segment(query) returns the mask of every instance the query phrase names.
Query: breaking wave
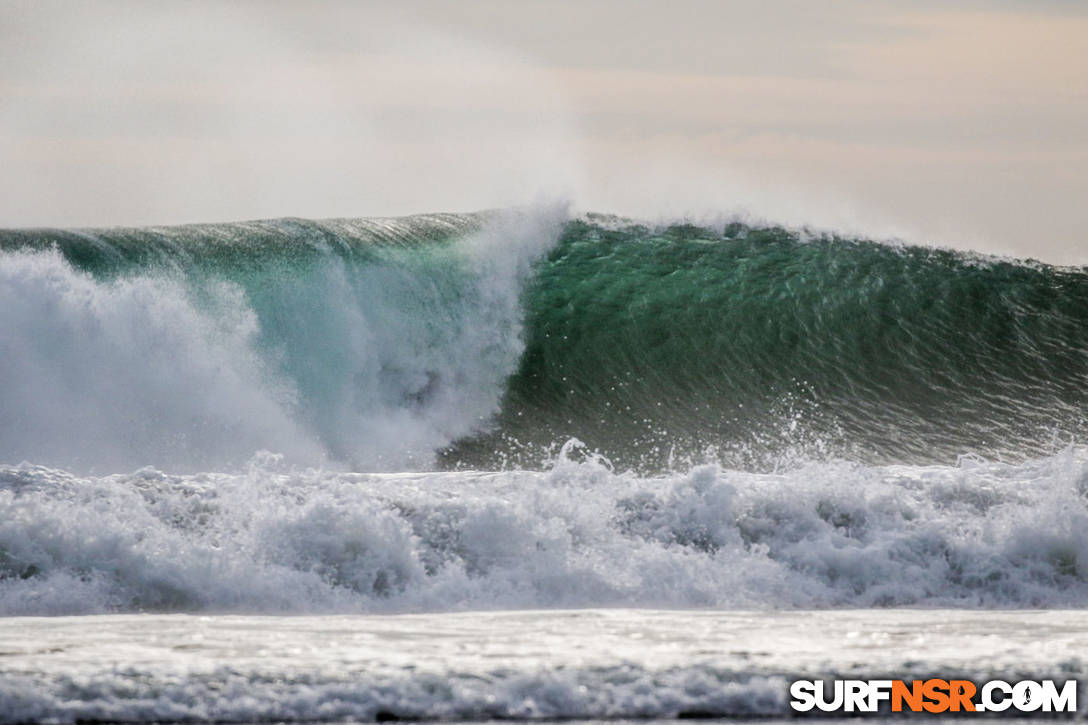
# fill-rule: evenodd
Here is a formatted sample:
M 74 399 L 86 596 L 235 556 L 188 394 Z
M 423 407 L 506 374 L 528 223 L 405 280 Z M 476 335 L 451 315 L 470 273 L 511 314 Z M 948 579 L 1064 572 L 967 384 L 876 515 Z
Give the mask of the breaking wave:
M 950 464 L 965 452 L 1015 462 L 1084 442 L 1088 379 L 1088 274 L 1084 270 L 743 224 L 648 226 L 593 215 L 567 222 L 561 209 L 540 212 L 434 215 L 384 220 L 297 220 L 96 231 L 20 230 L 0 232 L 0 343 L 6 384 L 0 389 L 0 460 L 33 462 L 100 474 L 150 465 L 177 471 L 237 469 L 258 450 L 272 450 L 299 464 L 366 470 L 538 467 L 574 436 L 621 467 L 656 473 L 709 460 L 731 467 L 770 470 L 790 453 L 884 464 Z
M 745 224 L 648 226 L 592 215 L 570 221 L 563 209 L 388 219 L 266 222 L 97 231 L 21 230 L 0 232 L 0 574 L 0 612 L 7 614 L 134 611 L 357 612 L 614 605 L 688 607 L 1079 606 L 1088 600 L 1088 468 L 1083 454 L 1088 373 L 1088 271 Z
M 522 348 L 520 294 L 531 263 L 553 242 L 558 217 L 541 214 L 530 218 L 523 215 L 424 216 L 409 219 L 313 222 L 298 220 L 140 230 L 7 232 L 0 235 L 0 347 L 5 385 L 0 388 L 0 460 L 45 463 L 83 471 L 113 472 L 151 464 L 184 471 L 235 469 L 261 449 L 275 450 L 299 464 L 345 466 L 366 471 L 430 466 L 436 449 L 475 430 L 497 410 L 504 380 L 515 368 Z

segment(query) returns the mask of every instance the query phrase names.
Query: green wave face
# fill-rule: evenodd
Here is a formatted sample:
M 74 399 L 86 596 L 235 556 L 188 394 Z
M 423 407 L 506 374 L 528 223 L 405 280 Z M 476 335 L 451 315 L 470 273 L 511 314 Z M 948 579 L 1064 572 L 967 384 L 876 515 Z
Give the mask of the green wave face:
M 1019 459 L 1084 439 L 1088 370 L 1088 274 L 1083 271 L 738 224 L 652 228 L 596 216 L 570 221 L 548 215 L 427 215 L 396 220 L 278 221 L 162 228 L 82 231 L 0 231 L 0 347 L 8 383 L 0 392 L 0 458 L 91 468 L 155 464 L 190 469 L 238 465 L 263 448 L 304 463 L 378 470 L 412 467 L 534 466 L 573 436 L 625 469 L 659 470 L 709 457 L 733 466 L 768 468 L 793 455 L 831 455 L 872 462 L 948 462 L 965 453 Z
M 716 458 L 732 465 L 771 467 L 786 453 L 841 455 L 867 461 L 922 463 L 953 460 L 963 453 L 1019 458 L 1083 438 L 1088 376 L 1088 275 L 1083 271 L 988 259 L 944 250 L 890 245 L 827 236 L 809 239 L 779 228 L 753 228 L 736 223 L 713 229 L 682 225 L 657 230 L 574 221 L 536 273 L 526 295 L 528 341 L 517 372 L 509 382 L 495 431 L 449 450 L 447 460 L 467 458 L 482 466 L 495 449 L 528 464 L 539 447 L 575 436 L 624 467 L 665 469 L 680 459 Z

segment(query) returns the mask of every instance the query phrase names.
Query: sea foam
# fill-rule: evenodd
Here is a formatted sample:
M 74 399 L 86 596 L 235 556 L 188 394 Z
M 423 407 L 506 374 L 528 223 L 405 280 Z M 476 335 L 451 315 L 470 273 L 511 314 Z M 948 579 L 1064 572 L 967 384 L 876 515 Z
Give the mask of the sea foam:
M 436 450 L 480 428 L 497 410 L 505 378 L 515 370 L 522 348 L 520 294 L 533 262 L 555 241 L 561 210 L 478 216 L 315 222 L 290 221 L 157 230 L 65 233 L 60 241 L 30 232 L 0 234 L 6 250 L 0 256 L 0 349 L 4 378 L 0 391 L 0 461 L 26 460 L 86 472 L 114 472 L 151 464 L 177 471 L 239 469 L 257 450 L 272 449 L 299 465 L 331 465 L 368 471 L 428 467 Z
M 274 456 L 258 457 L 244 474 L 171 475 L 154 469 L 91 478 L 28 464 L 0 469 L 0 612 L 7 615 L 154 611 L 265 612 L 391 612 L 574 606 L 765 607 L 867 607 L 878 606 L 1037 607 L 1080 606 L 1088 595 L 1088 461 L 1072 449 L 1058 455 L 1015 465 L 966 458 L 954 467 L 877 467 L 841 462 L 809 463 L 779 473 L 757 474 L 706 466 L 651 478 L 614 472 L 601 462 L 560 459 L 550 471 L 365 474 L 282 470 Z

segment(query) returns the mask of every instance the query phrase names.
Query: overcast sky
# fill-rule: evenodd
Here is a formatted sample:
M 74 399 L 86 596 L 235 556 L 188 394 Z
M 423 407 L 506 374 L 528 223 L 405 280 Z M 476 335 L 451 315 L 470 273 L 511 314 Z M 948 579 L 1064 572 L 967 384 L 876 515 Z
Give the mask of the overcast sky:
M 0 1 L 0 226 L 154 224 L 290 216 L 357 216 L 474 209 L 566 198 L 579 210 L 611 211 L 649 218 L 743 212 L 775 220 L 1083 264 L 1088 256 L 1088 2 L 733 2 L 682 0 L 655 3 L 490 1 L 357 3 L 42 3 Z

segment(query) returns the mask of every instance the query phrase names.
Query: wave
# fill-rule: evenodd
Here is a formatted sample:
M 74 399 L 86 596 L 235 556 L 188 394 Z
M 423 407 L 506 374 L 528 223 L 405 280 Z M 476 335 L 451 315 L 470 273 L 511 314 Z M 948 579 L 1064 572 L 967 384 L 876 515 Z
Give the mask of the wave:
M 509 381 L 502 411 L 492 434 L 453 449 L 453 458 L 468 457 L 473 465 L 495 465 L 490 451 L 539 447 L 575 436 L 622 465 L 657 471 L 705 458 L 734 466 L 772 468 L 789 452 L 883 463 L 948 463 L 967 452 L 1016 460 L 1053 451 L 1071 441 L 1084 441 L 1088 394 L 1088 272 L 917 246 L 895 245 L 734 222 L 713 228 L 680 224 L 654 229 L 621 220 L 592 217 L 570 223 L 529 284 L 526 312 L 527 343 L 517 374 Z
M 428 215 L 396 220 L 278 221 L 152 229 L 11 231 L 0 234 L 0 354 L 6 362 L 0 397 L 0 460 L 26 460 L 88 471 L 118 471 L 153 464 L 184 472 L 239 467 L 258 450 L 273 449 L 301 464 L 346 466 L 369 471 L 428 466 L 436 449 L 476 429 L 496 411 L 504 379 L 515 369 L 521 350 L 519 294 L 531 263 L 554 239 L 558 216 L 513 214 Z
M 6 384 L 0 389 L 0 461 L 26 460 L 84 472 L 109 472 L 153 465 L 175 471 L 222 470 L 241 467 L 258 449 L 277 451 L 297 463 L 364 470 L 537 468 L 572 436 L 624 468 L 657 473 L 708 460 L 747 470 L 772 470 L 788 457 L 844 458 L 874 464 L 950 464 L 963 453 L 1019 462 L 1084 442 L 1088 368 L 1088 271 L 740 223 L 650 226 L 593 214 L 572 221 L 554 209 L 541 212 L 434 215 L 382 220 L 275 221 L 140 229 L 1 231 L 0 240 L 0 344 Z
M 30 464 L 0 469 L 0 613 L 7 615 L 152 611 L 265 612 L 389 612 L 599 606 L 753 608 L 910 606 L 987 607 L 1082 606 L 1088 595 L 1088 458 L 1073 450 L 1016 466 L 964 458 L 957 466 L 869 466 L 853 463 L 814 463 L 774 475 L 706 467 L 650 478 L 614 472 L 598 459 L 583 461 L 567 449 L 550 472 L 458 472 L 370 474 L 282 470 L 283 461 L 267 455 L 255 459 L 247 472 L 168 475 L 153 469 L 101 477 L 82 477 Z

